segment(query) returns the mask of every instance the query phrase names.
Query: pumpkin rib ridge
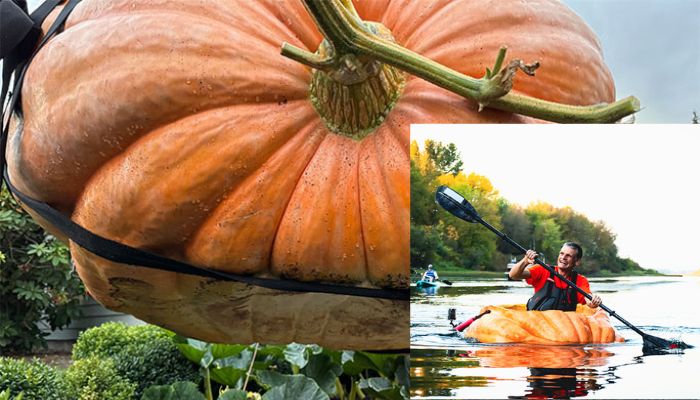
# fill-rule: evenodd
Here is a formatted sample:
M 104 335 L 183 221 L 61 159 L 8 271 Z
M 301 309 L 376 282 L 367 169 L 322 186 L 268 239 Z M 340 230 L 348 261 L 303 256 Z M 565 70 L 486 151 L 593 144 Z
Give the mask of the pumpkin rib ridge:
M 234 147 L 235 143 L 251 148 L 257 145 L 252 137 L 236 135 L 234 142 L 229 141 L 227 133 L 242 119 L 258 113 L 261 107 L 248 105 L 245 113 L 241 112 L 234 118 L 226 118 L 230 115 L 225 108 L 209 116 L 197 114 L 181 120 L 178 124 L 165 126 L 141 138 L 126 152 L 104 164 L 82 193 L 73 216 L 75 220 L 95 233 L 134 247 L 146 249 L 171 258 L 179 258 L 183 255 L 175 250 L 195 232 L 192 227 L 200 224 L 193 218 L 187 219 L 184 210 L 196 211 L 192 216 L 206 218 L 215 198 L 209 200 L 208 196 L 218 194 L 225 189 L 216 185 L 216 181 L 228 185 L 238 185 L 255 169 L 236 164 L 231 172 L 219 169 L 206 170 L 207 165 L 228 155 L 241 153 Z M 129 166 L 147 154 L 154 154 L 164 142 L 169 147 L 183 145 L 177 157 L 162 154 L 149 158 L 150 162 L 133 171 Z M 292 136 L 297 131 L 291 130 L 288 135 L 282 129 L 278 132 L 269 132 L 262 136 L 269 149 L 265 149 L 265 153 L 273 153 L 277 146 L 286 142 L 285 136 Z M 113 217 L 104 219 L 100 216 L 100 209 L 108 206 L 114 211 L 122 211 L 126 216 L 139 214 L 139 210 L 144 211 L 140 218 L 126 219 Z M 226 142 L 230 144 L 221 147 L 221 151 L 207 160 L 202 160 L 202 155 L 216 143 L 222 144 Z M 153 235 L 149 233 L 165 222 L 174 224 L 166 233 Z M 151 197 L 157 201 L 163 196 L 164 201 L 158 209 L 151 209 L 143 195 Z M 242 157 L 254 166 L 265 161 L 263 156 L 249 153 L 250 157 Z M 187 130 L 195 125 L 201 134 L 196 140 L 188 140 Z M 188 185 L 170 185 L 166 182 L 178 182 L 184 174 L 191 176 Z M 104 199 L 103 190 L 112 193 L 114 201 L 108 202 Z M 293 129 L 300 122 L 291 120 L 287 129 Z M 135 190 L 146 189 L 141 197 L 137 196 Z M 308 109 L 298 102 L 295 108 L 299 110 Z M 161 175 L 157 182 L 153 180 L 157 173 Z M 174 193 L 184 193 L 183 196 L 173 197 Z M 130 186 L 124 191 L 124 184 L 131 182 Z M 262 125 L 265 121 L 255 121 L 256 125 Z M 203 171 L 212 171 L 207 174 L 198 174 Z
M 430 25 L 433 19 L 437 18 L 445 12 L 445 10 L 450 8 L 456 4 L 459 8 L 459 2 L 452 1 L 444 3 L 439 7 L 431 7 L 435 8 L 428 18 L 420 20 L 420 24 L 414 27 L 408 35 L 401 38 L 401 42 L 400 44 L 408 46 L 412 43 L 416 36 L 416 35 L 420 36 L 421 31 L 426 25 Z M 415 16 L 408 13 L 407 19 L 415 18 Z M 396 22 L 395 25 L 401 26 L 403 24 L 399 22 Z M 395 2 L 390 4 L 389 8 L 393 5 L 399 5 Z M 385 18 L 382 18 L 382 23 L 385 23 Z M 386 16 L 389 12 L 388 8 L 385 14 Z M 387 26 L 390 30 L 393 27 Z M 403 15 L 403 11 L 399 11 L 402 15 Z M 406 9 L 405 5 L 402 9 Z M 397 42 L 399 39 L 397 36 Z M 419 43 L 421 40 L 418 40 Z
M 295 192 L 298 188 L 298 184 L 294 186 L 284 207 L 284 210 L 281 215 L 280 220 L 276 228 L 271 245 L 269 272 L 276 276 L 273 272 L 273 267 L 272 263 L 274 250 L 279 236 L 279 231 L 282 227 L 282 223 L 286 214 Z M 326 131 L 326 134 L 322 140 L 320 140 L 315 152 L 309 159 L 306 164 L 301 170 L 302 171 L 300 177 L 301 178 L 307 170 L 310 164 L 313 162 L 318 150 L 329 135 L 338 135 L 322 125 L 318 128 Z M 342 283 L 338 282 L 327 282 L 335 284 L 350 286 L 355 286 L 352 284 Z M 296 181 L 299 182 L 300 178 Z M 317 282 L 323 282 L 322 280 Z
M 250 104 L 236 104 L 216 106 L 199 112 L 182 117 L 177 118 L 160 125 L 156 128 L 150 130 L 139 136 L 115 153 L 110 153 L 107 161 L 99 165 L 97 169 L 92 172 L 83 184 L 83 188 L 88 187 L 92 181 L 103 169 L 108 167 L 110 164 L 120 162 L 122 158 L 141 142 L 147 140 L 155 140 L 150 137 L 159 133 L 167 130 L 167 128 L 183 121 L 196 118 L 203 118 L 201 114 L 215 113 L 225 109 L 243 107 L 247 108 L 252 106 L 273 104 L 273 102 L 261 102 L 254 105 Z M 81 198 L 85 191 L 84 189 L 83 192 L 79 193 L 73 205 L 72 215 L 75 210 L 75 206 L 79 203 Z M 287 103 L 291 105 L 297 102 L 304 102 L 304 99 L 298 99 Z M 314 118 L 312 115 L 307 118 Z
M 315 24 L 313 22 L 309 23 L 311 28 L 319 38 L 316 38 L 316 43 L 311 44 L 316 47 L 309 46 L 309 43 L 305 43 L 305 35 L 300 35 L 300 33 L 295 31 L 286 21 L 280 18 L 276 9 L 269 3 L 264 1 L 260 3 L 262 8 L 269 12 L 263 14 L 267 15 L 268 14 L 276 16 L 275 20 L 280 23 L 280 25 L 284 27 L 286 33 L 288 33 L 289 37 L 297 39 L 296 43 L 305 47 L 308 51 L 312 53 L 316 52 L 318 47 L 323 39 Z M 298 3 L 287 0 L 283 0 L 284 6 L 292 6 Z M 311 18 L 304 8 L 301 15 L 305 17 Z M 281 43 L 272 43 L 278 49 Z M 275 38 L 269 38 L 270 41 L 275 40 Z M 303 22 L 299 24 L 304 25 Z
M 377 0 L 367 1 L 360 1 L 354 0 L 353 2 L 356 9 L 360 15 L 364 20 L 373 22 L 377 22 L 381 23 L 386 26 L 384 22 L 384 18 L 390 6 L 390 1 L 386 1 L 383 3 Z M 381 9 L 377 6 L 379 5 L 383 6 Z M 379 16 L 379 18 L 375 17 Z
M 360 245 L 364 250 L 363 252 L 365 276 L 365 281 L 374 285 L 371 281 L 370 274 L 368 249 L 366 245 L 366 241 L 364 235 L 364 223 L 363 219 L 364 211 L 362 206 L 363 204 L 361 200 L 361 191 L 362 185 L 360 180 L 361 178 L 360 170 L 361 166 L 361 160 L 362 150 L 357 151 L 357 162 L 355 170 L 356 180 L 358 183 L 356 190 L 358 208 L 359 230 L 362 242 Z M 372 135 L 377 135 L 376 130 Z
M 251 179 L 272 160 L 278 155 L 286 150 L 286 146 L 293 142 L 297 136 L 313 136 L 315 130 L 325 130 L 320 121 L 316 118 L 316 114 L 312 110 L 306 118 L 310 121 L 297 130 L 297 134 L 292 137 L 269 156 L 266 161 L 237 185 L 233 186 L 221 196 L 224 199 L 234 197 L 235 193 Z M 195 245 L 194 241 L 199 241 L 198 234 L 206 225 L 211 224 L 213 219 L 221 212 L 225 212 L 220 208 L 227 207 L 227 201 L 220 201 L 211 211 L 208 218 L 204 219 L 184 245 L 185 253 L 189 255 L 191 253 L 190 249 Z M 271 254 L 284 212 L 282 210 L 275 225 L 275 229 L 271 236 L 270 246 L 266 254 Z M 313 157 L 323 140 L 319 139 L 305 166 L 299 169 L 299 174 L 295 180 L 298 181 Z M 269 257 L 264 273 L 279 279 L 279 276 L 275 275 L 272 270 L 271 257 Z M 292 196 L 290 192 L 286 201 L 281 209 L 285 211 Z M 214 265 L 211 265 L 210 268 L 221 269 Z M 262 272 L 256 272 L 249 275 L 257 275 Z
M 408 220 L 410 216 L 410 199 L 402 195 L 409 183 L 400 171 L 407 169 L 409 162 L 409 158 L 405 151 L 409 146 L 393 135 L 391 123 L 366 138 L 360 153 L 364 168 L 359 170 L 361 180 L 359 180 L 360 202 L 362 210 L 362 232 L 367 262 L 367 278 L 374 286 L 398 288 L 408 288 L 408 280 L 407 271 L 402 271 L 402 266 L 408 265 L 407 255 L 410 245 Z M 380 232 L 385 232 L 380 236 L 376 235 Z M 392 243 L 388 248 L 385 243 Z M 374 187 L 369 183 L 375 183 Z
M 562 318 L 562 316 L 555 314 L 549 316 L 548 311 L 540 311 L 542 318 L 549 327 L 551 331 L 558 331 L 559 329 L 558 325 L 554 319 L 558 320 Z M 561 343 L 560 341 L 554 340 L 547 338 L 542 337 L 542 338 L 551 342 Z M 554 310 L 554 312 L 558 313 L 558 310 Z

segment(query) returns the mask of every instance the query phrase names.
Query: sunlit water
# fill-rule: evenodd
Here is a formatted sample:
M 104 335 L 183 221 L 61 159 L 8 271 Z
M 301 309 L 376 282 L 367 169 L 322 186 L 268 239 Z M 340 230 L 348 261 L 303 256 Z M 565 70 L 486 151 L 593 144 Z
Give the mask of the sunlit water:
M 435 290 L 411 289 L 411 398 L 600 398 L 607 399 L 630 398 L 700 399 L 700 277 L 627 277 L 591 279 L 592 290 L 602 296 L 604 304 L 646 333 L 668 339 L 680 339 L 696 347 L 679 354 L 661 355 L 643 355 L 641 337 L 614 318 L 610 320 L 627 342 L 617 344 L 574 346 L 493 345 L 474 343 L 463 338 L 452 329 L 447 319 L 448 308 L 457 308 L 457 324 L 475 315 L 484 305 L 523 303 L 532 295 L 532 288 L 521 282 L 510 282 L 504 279 L 484 279 L 453 283 L 453 287 L 442 287 Z

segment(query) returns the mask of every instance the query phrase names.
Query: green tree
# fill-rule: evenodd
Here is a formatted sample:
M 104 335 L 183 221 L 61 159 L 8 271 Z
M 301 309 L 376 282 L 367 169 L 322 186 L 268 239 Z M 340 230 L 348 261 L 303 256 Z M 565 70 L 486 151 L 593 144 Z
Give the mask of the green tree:
M 436 170 L 441 174 L 450 174 L 455 176 L 461 171 L 463 164 L 461 157 L 454 143 L 450 143 L 446 145 L 430 140 L 426 140 L 425 145 L 426 152 L 429 158 L 432 162 Z
M 11 351 L 29 351 L 39 346 L 46 346 L 46 342 L 37 324 L 41 319 L 47 319 L 52 329 L 64 328 L 79 314 L 78 305 L 84 294 L 83 286 L 71 268 L 68 249 L 51 235 L 47 235 L 17 204 L 4 188 L 0 194 L 0 283 L 0 353 L 7 353 Z
M 508 203 L 501 200 L 500 214 L 504 232 L 516 242 L 524 246 L 530 246 L 533 237 L 532 235 L 533 227 L 528 217 L 525 212 L 521 207 L 508 205 Z M 507 255 L 516 252 L 513 247 L 504 241 L 498 241 L 498 250 L 502 253 Z

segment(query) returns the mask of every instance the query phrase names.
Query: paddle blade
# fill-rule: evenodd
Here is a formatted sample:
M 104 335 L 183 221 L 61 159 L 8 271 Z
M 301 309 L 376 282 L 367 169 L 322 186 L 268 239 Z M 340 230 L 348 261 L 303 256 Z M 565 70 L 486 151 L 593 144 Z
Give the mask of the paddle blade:
M 453 283 L 449 280 L 443 279 L 440 281 L 442 282 L 449 286 L 452 286 Z
M 473 223 L 480 219 L 479 215 L 471 204 L 462 196 L 457 192 L 446 186 L 439 186 L 436 192 L 436 202 L 447 211 L 453 215 L 465 221 Z
M 643 354 L 659 354 L 676 353 L 682 350 L 694 347 L 679 340 L 667 340 L 647 334 L 643 334 Z

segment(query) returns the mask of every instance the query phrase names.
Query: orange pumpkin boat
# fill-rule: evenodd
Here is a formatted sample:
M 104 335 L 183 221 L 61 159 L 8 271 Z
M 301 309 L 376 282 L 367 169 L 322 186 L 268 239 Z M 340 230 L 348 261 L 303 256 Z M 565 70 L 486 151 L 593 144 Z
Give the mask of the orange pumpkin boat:
M 578 305 L 576 312 L 565 312 L 556 310 L 542 311 L 527 311 L 524 304 L 516 305 L 492 306 L 484 307 L 480 312 L 492 311 L 476 321 L 465 331 L 464 336 L 474 338 L 483 343 L 531 343 L 552 345 L 623 342 L 624 338 L 619 335 L 611 325 L 607 314 L 601 309 L 592 309 L 586 306 Z

